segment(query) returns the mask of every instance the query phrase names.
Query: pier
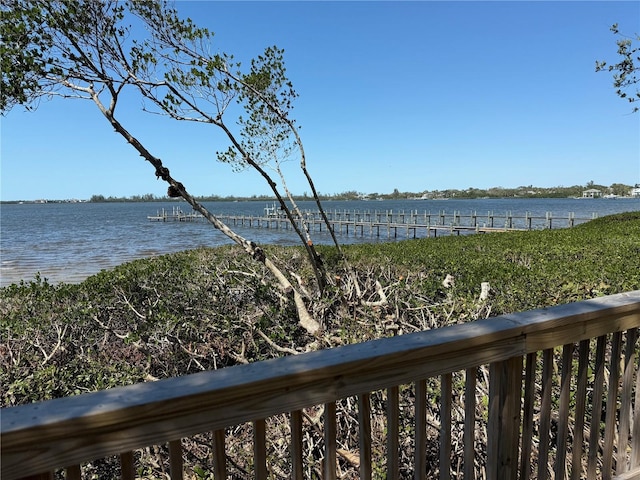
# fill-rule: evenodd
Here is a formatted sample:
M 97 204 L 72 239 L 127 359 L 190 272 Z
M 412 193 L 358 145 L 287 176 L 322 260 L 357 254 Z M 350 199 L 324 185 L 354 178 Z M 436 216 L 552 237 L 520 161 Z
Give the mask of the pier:
M 491 211 L 486 214 L 438 211 L 436 214 L 429 211 L 420 212 L 416 210 L 405 211 L 381 210 L 334 210 L 324 211 L 335 234 L 344 235 L 396 238 L 402 236 L 410 238 L 436 237 L 440 235 L 458 235 L 462 234 L 536 230 L 558 228 L 569 228 L 598 217 L 595 213 L 589 218 L 577 218 L 573 212 L 560 217 L 548 212 L 543 215 L 533 215 L 527 212 L 523 215 L 514 215 L 508 211 L 501 214 Z M 275 205 L 265 207 L 263 215 L 239 215 L 215 214 L 220 220 L 233 227 L 281 229 L 293 229 L 290 220 Z M 164 222 L 190 222 L 205 221 L 204 217 L 197 212 L 185 213 L 177 206 L 170 211 L 163 209 L 154 216 L 148 216 L 149 221 Z M 303 210 L 301 218 L 295 219 L 298 225 L 306 224 L 310 232 L 326 232 L 327 226 L 319 211 Z

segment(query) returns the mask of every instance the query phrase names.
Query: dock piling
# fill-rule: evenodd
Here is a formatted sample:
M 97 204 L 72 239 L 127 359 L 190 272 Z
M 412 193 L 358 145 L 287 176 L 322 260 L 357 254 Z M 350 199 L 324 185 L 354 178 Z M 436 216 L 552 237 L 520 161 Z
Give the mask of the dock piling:
M 387 238 L 398 238 L 398 229 L 405 231 L 405 238 L 437 237 L 438 231 L 451 235 L 458 235 L 468 233 L 486 233 L 511 230 L 532 230 L 536 228 L 550 229 L 555 227 L 553 212 L 546 212 L 544 216 L 537 216 L 528 211 L 522 216 L 514 215 L 512 211 L 506 211 L 503 216 L 496 216 L 492 210 L 487 212 L 486 222 L 478 221 L 477 211 L 472 211 L 463 215 L 461 211 L 454 211 L 449 215 L 442 209 L 436 214 L 426 211 L 420 213 L 416 210 L 394 212 L 393 210 L 377 211 L 340 210 L 326 211 L 332 231 L 342 234 L 344 229 L 346 235 L 365 237 L 365 227 L 368 227 L 368 236 L 380 238 L 380 226 L 385 227 L 387 231 Z M 244 215 L 216 215 L 220 220 L 236 227 L 262 228 L 287 230 L 292 228 L 289 220 L 275 211 L 271 214 L 262 216 Z M 171 211 L 165 209 L 157 210 L 156 215 L 148 216 L 149 221 L 164 222 L 186 222 L 205 221 L 204 216 L 197 212 L 185 213 L 178 207 L 174 206 Z M 311 231 L 324 232 L 326 226 L 319 212 L 306 211 L 297 221 L 302 229 L 305 225 Z M 565 225 L 569 228 L 597 217 L 596 212 L 589 218 L 576 218 L 575 212 L 569 212 L 566 217 L 555 217 L 555 219 L 566 220 Z M 432 216 L 437 218 L 432 224 Z M 500 226 L 495 228 L 496 220 Z

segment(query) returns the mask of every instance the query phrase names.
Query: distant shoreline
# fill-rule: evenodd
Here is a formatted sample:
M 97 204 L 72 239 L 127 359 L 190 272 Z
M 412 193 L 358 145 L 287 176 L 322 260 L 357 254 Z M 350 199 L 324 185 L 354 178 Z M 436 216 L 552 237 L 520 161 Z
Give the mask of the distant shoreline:
M 324 197 L 320 200 L 324 202 L 339 201 L 366 201 L 389 200 L 409 200 L 413 201 L 436 200 L 485 200 L 489 199 L 496 200 L 521 198 L 522 199 L 569 199 L 592 200 L 592 201 L 616 199 L 621 200 L 640 200 L 640 195 L 633 196 L 623 195 L 593 197 L 573 196 L 539 196 L 535 195 L 525 196 L 460 196 L 450 197 L 411 197 L 371 198 L 331 197 Z M 157 198 L 146 200 L 134 200 L 126 198 L 99 201 L 83 200 L 68 200 L 64 199 L 46 200 L 10 200 L 0 201 L 0 205 L 32 204 L 74 204 L 89 203 L 93 204 L 100 203 L 165 203 L 169 202 L 176 203 L 181 203 L 185 201 L 181 198 L 157 197 Z M 210 198 L 195 198 L 199 202 L 274 202 L 278 200 L 274 197 L 246 198 Z M 293 197 L 297 201 L 311 201 L 314 199 L 307 197 Z

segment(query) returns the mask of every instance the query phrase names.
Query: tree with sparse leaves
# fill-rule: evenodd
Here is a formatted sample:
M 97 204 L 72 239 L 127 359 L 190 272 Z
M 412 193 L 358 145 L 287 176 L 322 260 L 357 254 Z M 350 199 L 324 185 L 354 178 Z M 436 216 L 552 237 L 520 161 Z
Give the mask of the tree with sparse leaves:
M 156 176 L 168 183 L 168 196 L 182 198 L 274 275 L 282 290 L 293 297 L 301 324 L 310 332 L 316 333 L 320 325 L 308 312 L 309 293 L 294 284 L 257 244 L 240 236 L 212 214 L 189 193 L 183 183 L 171 175 L 170 169 L 134 135 L 135 125 L 127 124 L 118 107 L 124 93 L 135 92 L 143 99 L 145 111 L 166 115 L 173 119 L 210 125 L 223 131 L 229 140 L 229 148 L 217 153 L 218 159 L 240 169 L 248 167 L 258 172 L 268 184 L 305 248 L 317 281 L 318 295 L 322 295 L 327 283 L 325 271 L 304 220 L 286 186 L 280 165 L 289 158 L 297 158 L 328 228 L 332 232 L 308 170 L 302 141 L 291 113 L 296 93 L 286 74 L 282 49 L 269 47 L 245 68 L 228 53 L 210 53 L 213 34 L 206 29 L 197 27 L 190 19 L 184 20 L 166 2 L 135 0 L 122 2 L 115 0 L 3 0 L 0 11 L 1 31 L 2 83 L 0 93 L 0 106 L 3 114 L 18 104 L 33 108 L 42 97 L 55 96 L 86 99 L 93 102 L 114 129 L 147 161 L 154 167 Z M 279 185 L 269 171 L 275 171 L 281 181 Z M 228 116 L 243 112 L 229 123 Z M 341 247 L 333 235 L 336 249 Z
M 638 84 L 640 81 L 640 48 L 636 42 L 640 42 L 640 36 L 636 34 L 634 39 L 623 35 L 619 31 L 618 24 L 614 24 L 610 29 L 614 34 L 619 37 L 617 41 L 618 50 L 617 52 L 621 57 L 618 63 L 613 64 L 609 64 L 605 61 L 596 61 L 596 71 L 606 71 L 613 72 L 613 84 L 617 94 L 620 98 L 624 99 L 633 104 L 640 101 L 640 90 L 638 90 Z M 637 112 L 640 108 L 634 105 L 633 112 Z

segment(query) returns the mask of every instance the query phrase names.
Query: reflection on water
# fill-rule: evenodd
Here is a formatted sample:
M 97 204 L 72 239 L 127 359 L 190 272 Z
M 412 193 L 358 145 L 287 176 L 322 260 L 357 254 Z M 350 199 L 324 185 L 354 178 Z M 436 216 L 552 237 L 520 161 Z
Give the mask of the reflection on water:
M 131 260 L 205 246 L 214 246 L 231 243 L 229 239 L 205 222 L 149 222 L 146 217 L 164 208 L 170 211 L 176 202 L 163 203 L 45 204 L 1 205 L 0 210 L 0 286 L 25 280 L 32 280 L 38 272 L 51 282 L 80 282 L 88 276 Z M 640 210 L 640 199 L 591 200 L 573 199 L 479 199 L 472 200 L 424 201 L 420 200 L 325 202 L 325 208 L 329 211 L 356 210 L 362 212 L 387 211 L 400 212 L 437 213 L 444 211 L 450 214 L 456 211 L 464 215 L 476 212 L 479 217 L 490 212 L 504 216 L 508 211 L 515 216 L 528 213 L 543 216 L 549 211 L 558 218 L 574 213 L 576 218 L 588 218 L 626 211 Z M 257 243 L 287 245 L 297 244 L 294 232 L 287 230 L 235 227 L 238 233 Z M 266 204 L 262 202 L 213 202 L 205 204 L 214 214 L 261 215 Z M 340 235 L 339 240 L 343 243 L 388 241 L 386 232 L 379 237 L 354 236 L 352 230 L 349 235 Z M 315 232 L 313 236 L 316 244 L 330 244 L 331 240 L 328 234 Z M 301 209 L 316 210 L 313 202 L 301 202 Z M 398 233 L 398 239 L 404 239 L 404 233 Z M 191 210 L 182 204 L 185 211 Z M 558 225 L 567 224 L 559 220 Z

